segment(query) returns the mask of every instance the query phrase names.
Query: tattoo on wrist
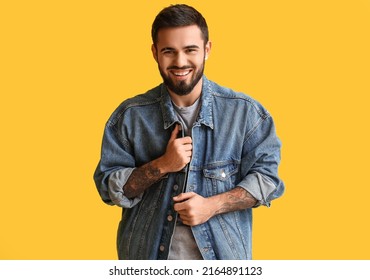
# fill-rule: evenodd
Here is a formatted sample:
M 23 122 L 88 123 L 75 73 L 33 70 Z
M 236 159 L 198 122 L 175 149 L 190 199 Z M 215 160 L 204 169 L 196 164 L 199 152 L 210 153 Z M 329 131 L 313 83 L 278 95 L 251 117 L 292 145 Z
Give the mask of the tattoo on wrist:
M 242 210 L 253 207 L 256 203 L 257 201 L 249 192 L 244 189 L 240 187 L 236 187 L 230 191 L 226 193 L 225 192 L 226 198 L 221 207 L 215 214 L 227 213 L 228 212 Z
M 124 187 L 125 197 L 131 198 L 136 196 L 143 192 L 149 187 L 159 180 L 163 175 L 157 167 L 151 162 L 150 162 L 140 167 L 135 169 L 130 176 Z

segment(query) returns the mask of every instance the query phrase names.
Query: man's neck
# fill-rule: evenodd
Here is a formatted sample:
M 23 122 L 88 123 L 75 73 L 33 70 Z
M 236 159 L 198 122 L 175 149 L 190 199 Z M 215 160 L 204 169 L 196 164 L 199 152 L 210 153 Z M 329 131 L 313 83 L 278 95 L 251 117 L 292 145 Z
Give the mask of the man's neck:
M 176 94 L 170 90 L 168 89 L 170 96 L 172 100 L 177 106 L 182 107 L 188 107 L 194 104 L 196 100 L 200 97 L 202 90 L 203 79 L 201 79 L 189 94 L 182 96 Z

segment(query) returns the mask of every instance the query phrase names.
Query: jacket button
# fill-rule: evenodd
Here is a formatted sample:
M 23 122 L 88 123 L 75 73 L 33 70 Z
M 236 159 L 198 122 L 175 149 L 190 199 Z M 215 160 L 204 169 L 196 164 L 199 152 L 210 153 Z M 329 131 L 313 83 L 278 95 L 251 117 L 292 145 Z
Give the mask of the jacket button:
M 222 172 L 221 175 L 222 178 L 225 178 L 226 177 L 226 173 L 224 172 Z
M 178 189 L 178 185 L 174 185 L 173 188 L 176 192 Z
M 165 249 L 165 246 L 164 245 L 160 245 L 159 249 L 162 253 Z
M 168 214 L 167 219 L 170 223 L 173 219 L 173 216 L 172 215 L 169 215 Z

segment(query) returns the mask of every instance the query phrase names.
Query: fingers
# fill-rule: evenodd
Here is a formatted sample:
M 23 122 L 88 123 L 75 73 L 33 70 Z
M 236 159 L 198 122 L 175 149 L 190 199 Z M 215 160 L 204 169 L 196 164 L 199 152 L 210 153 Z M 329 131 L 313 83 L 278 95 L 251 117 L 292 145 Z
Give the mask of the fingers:
M 165 154 L 162 157 L 162 161 L 164 168 L 167 172 L 176 172 L 182 169 L 190 162 L 192 155 L 192 141 L 191 137 L 187 136 L 188 137 L 176 138 L 182 127 L 177 123 L 171 134 L 169 141 L 167 145 Z
M 171 132 L 169 141 L 168 141 L 165 153 L 159 158 L 157 159 L 157 163 L 162 173 L 166 173 L 177 172 L 181 170 L 191 161 L 192 153 L 192 141 L 191 137 L 187 136 L 188 137 L 177 138 L 178 134 L 181 130 L 181 125 L 176 124 L 172 132 Z
M 191 199 L 196 197 L 199 196 L 199 195 L 193 192 L 185 192 L 187 193 L 182 193 L 177 196 L 173 197 L 174 202 L 175 202 L 174 206 L 174 210 L 178 212 L 187 212 L 195 205 L 192 205 L 191 200 Z
M 189 192 L 187 193 L 183 193 L 173 198 L 175 203 L 174 205 L 174 209 L 179 215 L 183 223 L 190 226 L 194 226 L 206 222 L 210 217 L 207 207 L 205 204 L 205 199 L 201 196 L 193 192 Z
M 176 202 L 178 202 L 186 200 L 196 195 L 194 192 L 185 192 L 187 193 L 182 193 L 177 196 L 173 197 L 173 200 Z
M 190 162 L 192 155 L 192 144 L 188 142 L 192 142 L 190 136 L 189 139 L 183 139 L 185 138 L 178 139 L 173 143 L 174 155 L 179 163 L 180 164 L 180 168 L 182 168 L 187 164 Z
M 187 192 L 189 193 L 182 193 L 177 196 L 173 197 L 174 202 L 175 202 L 174 206 L 174 210 L 178 212 L 183 215 L 187 213 L 189 209 L 188 200 L 189 199 L 195 196 L 196 194 L 192 192 Z
M 188 136 L 185 137 L 176 139 L 177 142 L 182 145 L 190 144 L 190 147 L 193 147 L 191 146 L 192 142 L 192 138 Z

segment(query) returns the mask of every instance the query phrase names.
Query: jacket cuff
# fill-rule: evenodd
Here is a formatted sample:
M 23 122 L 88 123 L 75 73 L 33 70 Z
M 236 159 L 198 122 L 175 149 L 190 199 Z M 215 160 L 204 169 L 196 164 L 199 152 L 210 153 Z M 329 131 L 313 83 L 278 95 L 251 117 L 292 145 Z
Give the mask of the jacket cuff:
M 124 193 L 123 188 L 127 181 L 130 176 L 135 168 L 125 168 L 114 172 L 110 174 L 108 184 L 108 189 L 109 195 L 113 203 L 124 208 L 131 208 L 133 207 L 141 201 L 143 194 L 141 194 L 138 196 L 134 198 L 127 198 Z
M 251 173 L 245 177 L 243 181 L 242 181 L 237 185 L 243 188 L 247 191 L 258 201 L 255 207 L 257 207 L 260 205 L 264 205 L 268 207 L 270 207 L 270 202 L 269 198 L 271 194 L 275 192 L 277 188 L 269 178 L 259 173 Z

